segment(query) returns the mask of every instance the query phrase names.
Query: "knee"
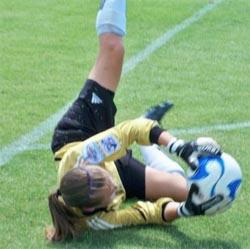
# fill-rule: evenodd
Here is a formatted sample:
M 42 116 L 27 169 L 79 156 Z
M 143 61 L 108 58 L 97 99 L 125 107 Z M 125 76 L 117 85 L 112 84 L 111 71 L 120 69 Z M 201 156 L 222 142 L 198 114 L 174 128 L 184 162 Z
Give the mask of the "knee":
M 105 34 L 100 37 L 100 45 L 102 52 L 107 53 L 109 53 L 112 57 L 110 58 L 119 57 L 123 57 L 125 51 L 123 43 L 122 38 L 116 35 L 112 34 Z
M 176 198 L 176 202 L 177 201 L 181 202 L 186 200 L 187 198 L 188 192 L 188 188 L 186 184 L 183 184 L 179 186 L 179 191 L 178 198 Z

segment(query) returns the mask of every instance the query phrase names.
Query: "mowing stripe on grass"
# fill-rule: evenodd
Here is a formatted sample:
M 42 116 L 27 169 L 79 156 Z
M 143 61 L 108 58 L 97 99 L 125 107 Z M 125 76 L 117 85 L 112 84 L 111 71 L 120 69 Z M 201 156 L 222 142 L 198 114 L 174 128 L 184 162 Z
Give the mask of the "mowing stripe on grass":
M 135 68 L 138 64 L 144 60 L 161 47 L 171 40 L 174 36 L 202 18 L 206 14 L 215 8 L 219 4 L 224 0 L 218 0 L 210 3 L 206 5 L 192 16 L 168 31 L 162 35 L 162 36 L 155 40 L 144 49 L 131 58 L 124 64 L 123 71 L 123 75 L 126 74 Z M 59 119 L 68 107 L 71 104 L 68 104 L 51 116 L 46 120 L 41 123 L 30 132 L 20 137 L 10 144 L 3 147 L 0 151 L 0 166 L 4 165 L 12 159 L 16 155 L 28 149 L 32 144 L 40 139 L 44 135 L 48 132 L 52 130 Z
M 239 129 L 250 128 L 250 120 L 248 121 L 226 124 L 217 124 L 209 126 L 197 127 L 190 128 L 172 129 L 168 130 L 174 135 L 177 136 L 181 135 L 194 134 L 198 134 L 206 132 L 215 131 L 230 131 Z M 50 145 L 48 144 L 33 144 L 26 150 L 48 150 L 50 149 Z

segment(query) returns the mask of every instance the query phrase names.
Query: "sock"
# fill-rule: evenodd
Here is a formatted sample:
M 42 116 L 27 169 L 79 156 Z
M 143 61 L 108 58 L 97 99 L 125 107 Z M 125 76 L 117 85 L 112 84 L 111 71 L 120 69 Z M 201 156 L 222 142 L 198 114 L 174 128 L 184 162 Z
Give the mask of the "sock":
M 180 147 L 184 145 L 184 141 L 180 139 L 174 138 L 169 142 L 169 144 L 167 146 L 167 148 L 171 154 L 177 153 L 175 154 L 179 155 L 178 150 Z
M 181 202 L 183 203 L 180 203 L 179 207 L 177 209 L 177 215 L 180 217 L 188 217 L 193 215 L 187 210 L 185 206 L 185 202 Z
M 98 35 L 100 35 L 106 33 L 112 33 L 116 34 L 120 36 L 124 36 L 126 33 L 126 0 L 102 0 L 100 7 L 100 9 L 98 12 L 96 20 L 96 30 Z
M 176 162 L 170 159 L 164 152 L 159 149 L 159 146 L 155 145 L 150 145 L 152 146 L 140 146 L 141 153 L 143 157 L 145 164 L 150 167 L 157 169 L 164 172 L 171 173 L 176 172 L 182 175 L 183 177 L 185 174 L 185 173 L 181 166 Z

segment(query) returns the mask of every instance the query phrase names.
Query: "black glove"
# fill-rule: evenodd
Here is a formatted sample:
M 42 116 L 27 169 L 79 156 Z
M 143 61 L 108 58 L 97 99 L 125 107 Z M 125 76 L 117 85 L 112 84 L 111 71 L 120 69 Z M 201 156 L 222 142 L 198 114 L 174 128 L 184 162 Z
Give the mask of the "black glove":
M 198 204 L 197 205 L 194 201 L 194 195 L 198 195 L 199 193 L 199 187 L 195 184 L 193 183 L 190 188 L 188 196 L 186 201 L 180 204 L 178 211 L 179 216 L 188 216 L 205 215 L 207 210 L 208 210 L 223 200 L 223 196 L 221 195 L 217 195 L 202 203 Z
M 211 138 L 207 137 L 202 137 L 200 139 L 199 137 L 196 141 L 186 142 L 182 141 L 184 140 L 177 140 L 170 142 L 171 143 L 167 146 L 168 148 L 170 153 L 175 154 L 179 156 L 194 170 L 199 166 L 198 161 L 199 157 L 203 156 L 212 155 L 220 156 L 221 154 L 221 150 L 220 146 L 216 141 Z

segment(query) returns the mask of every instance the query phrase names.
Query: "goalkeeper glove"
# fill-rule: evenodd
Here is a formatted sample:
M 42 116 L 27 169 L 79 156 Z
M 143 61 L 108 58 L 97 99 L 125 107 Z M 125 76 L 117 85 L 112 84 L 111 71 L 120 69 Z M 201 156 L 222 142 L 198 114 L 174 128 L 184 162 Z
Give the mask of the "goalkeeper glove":
M 196 140 L 197 141 L 185 142 L 180 139 L 173 139 L 167 146 L 168 149 L 170 153 L 175 154 L 183 159 L 191 168 L 193 170 L 197 169 L 199 163 L 198 161 L 199 157 L 203 156 L 212 155 L 220 156 L 221 154 L 221 150 L 220 146 L 216 141 L 211 138 L 207 137 L 201 137 Z
M 201 215 L 205 215 L 207 210 L 208 210 L 223 200 L 223 196 L 221 195 L 216 195 L 207 200 L 207 201 L 197 204 L 194 201 L 194 197 L 199 194 L 199 187 L 195 184 L 193 183 L 190 188 L 187 199 L 186 201 L 181 203 L 177 210 L 177 212 L 180 217 L 184 217 Z

